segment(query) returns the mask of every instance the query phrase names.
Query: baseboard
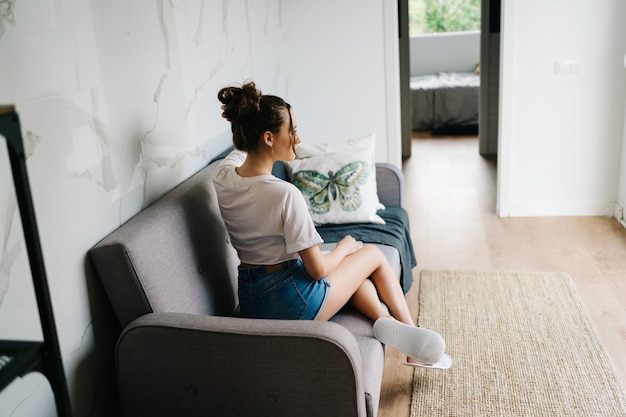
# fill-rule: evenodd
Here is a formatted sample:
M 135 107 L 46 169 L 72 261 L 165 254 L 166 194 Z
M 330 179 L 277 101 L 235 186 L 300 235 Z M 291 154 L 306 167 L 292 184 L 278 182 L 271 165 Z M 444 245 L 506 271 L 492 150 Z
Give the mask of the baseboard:
M 622 224 L 625 228 L 626 226 L 626 220 L 624 217 L 624 208 L 618 203 L 616 203 L 614 207 L 614 216 L 620 224 Z
M 614 215 L 614 203 L 602 202 L 598 203 L 592 202 L 587 203 L 575 202 L 543 202 L 523 203 L 514 203 L 510 205 L 509 213 L 509 217 L 533 217 L 564 216 L 606 216 L 610 217 Z

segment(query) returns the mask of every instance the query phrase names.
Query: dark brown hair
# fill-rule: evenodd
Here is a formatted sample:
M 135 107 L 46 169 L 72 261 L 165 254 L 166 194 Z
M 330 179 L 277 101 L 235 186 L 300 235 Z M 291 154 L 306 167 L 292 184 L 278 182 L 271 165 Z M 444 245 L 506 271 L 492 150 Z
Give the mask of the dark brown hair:
M 294 129 L 290 111 L 291 106 L 280 97 L 269 95 L 263 95 L 256 87 L 255 83 L 251 81 L 240 87 L 234 86 L 222 88 L 218 93 L 217 98 L 223 105 L 222 117 L 226 118 L 231 124 L 234 145 L 237 149 L 249 152 L 254 152 L 259 149 L 260 140 L 264 132 L 269 131 L 274 134 L 278 133 L 285 120 L 282 110 L 286 110 L 289 118 L 290 132 L 293 137 Z

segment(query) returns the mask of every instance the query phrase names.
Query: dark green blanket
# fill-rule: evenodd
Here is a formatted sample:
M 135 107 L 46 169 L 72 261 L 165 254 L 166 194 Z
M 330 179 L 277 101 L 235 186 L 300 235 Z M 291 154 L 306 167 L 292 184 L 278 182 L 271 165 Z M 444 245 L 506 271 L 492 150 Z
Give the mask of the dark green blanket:
M 378 215 L 385 220 L 386 224 L 359 223 L 335 225 L 327 225 L 316 227 L 325 242 L 336 242 L 342 239 L 345 235 L 350 235 L 356 239 L 368 243 L 376 243 L 383 244 L 395 247 L 399 252 L 402 269 L 401 282 L 404 293 L 408 292 L 413 282 L 412 269 L 418 264 L 416 259 L 410 233 L 408 213 L 403 208 L 391 206 L 388 206 L 383 210 L 378 211 Z

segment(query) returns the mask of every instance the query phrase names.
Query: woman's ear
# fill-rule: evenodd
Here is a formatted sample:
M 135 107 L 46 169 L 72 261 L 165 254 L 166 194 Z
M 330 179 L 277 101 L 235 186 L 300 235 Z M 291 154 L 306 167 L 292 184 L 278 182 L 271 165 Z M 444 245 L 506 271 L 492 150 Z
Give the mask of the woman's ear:
M 263 133 L 263 140 L 265 145 L 269 147 L 272 147 L 273 145 L 273 140 L 272 133 L 269 131 L 267 131 Z

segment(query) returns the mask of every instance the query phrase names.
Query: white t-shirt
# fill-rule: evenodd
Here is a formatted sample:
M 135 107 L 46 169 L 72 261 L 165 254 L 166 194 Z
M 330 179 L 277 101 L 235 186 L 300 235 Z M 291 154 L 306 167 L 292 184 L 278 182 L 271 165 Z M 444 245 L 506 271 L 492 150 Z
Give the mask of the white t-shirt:
M 238 252 L 239 257 L 242 262 L 258 265 L 270 265 L 298 258 L 298 252 L 323 242 L 315 227 L 302 194 L 295 186 L 272 175 L 264 175 L 252 177 L 241 177 L 234 169 L 241 166 L 247 156 L 245 152 L 233 150 L 220 164 L 215 174 L 214 181 L 221 213 L 229 232 L 232 244 Z

